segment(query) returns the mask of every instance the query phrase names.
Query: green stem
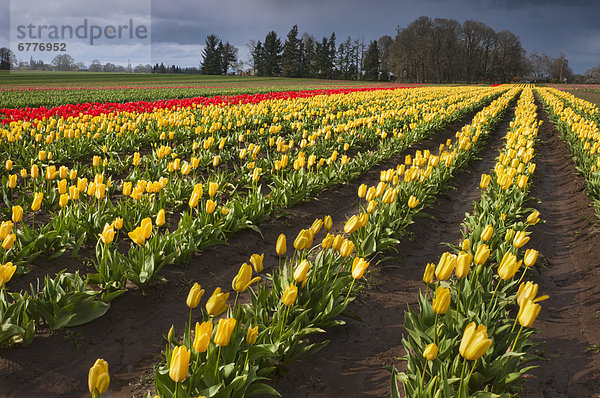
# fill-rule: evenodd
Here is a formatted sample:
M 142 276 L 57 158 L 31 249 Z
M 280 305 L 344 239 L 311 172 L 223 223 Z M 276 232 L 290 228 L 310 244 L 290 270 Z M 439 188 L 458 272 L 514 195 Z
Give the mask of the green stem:
M 457 307 L 455 315 L 455 321 L 458 327 L 458 315 L 460 307 L 460 297 L 461 285 L 462 279 L 459 279 L 458 287 L 457 292 L 456 303 L 457 301 Z
M 517 336 L 514 341 L 511 348 L 510 346 L 509 349 L 510 350 L 512 351 L 515 347 L 517 343 L 520 336 L 522 329 L 523 331 L 523 326 L 521 326 L 517 335 Z
M 463 361 L 463 365 L 460 379 L 461 379 L 458 392 L 458 398 L 460 398 L 462 397 L 461 393 L 464 379 L 463 379 L 467 361 L 464 357 Z
M 178 386 L 179 382 L 176 382 L 175 397 L 176 398 L 178 397 Z
M 214 376 L 217 377 L 219 365 L 220 356 L 221 346 L 219 346 L 218 351 L 218 353 L 216 361 L 215 372 Z
M 524 270 L 517 284 L 517 287 L 521 283 L 527 271 L 528 267 L 526 266 L 525 265 Z
M 190 308 L 189 313 L 188 333 L 188 337 L 190 340 L 191 342 L 191 333 L 192 325 L 191 327 L 192 313 L 192 308 Z
M 477 360 L 475 360 L 472 367 L 471 371 L 470 371 L 468 376 L 467 379 L 467 386 L 468 386 L 470 379 L 471 376 L 476 366 L 477 362 Z
M 501 282 L 499 279 L 498 282 L 494 291 L 492 297 L 490 301 L 490 312 L 493 307 L 495 303 L 494 300 L 495 297 Z
M 347 301 L 352 290 L 354 284 L 356 280 L 357 279 L 353 279 L 353 280 L 350 287 L 346 297 L 344 301 L 344 305 L 346 305 Z
M 435 338 L 434 341 L 437 346 L 438 338 L 437 333 L 437 329 L 438 315 L 440 314 L 436 313 L 434 327 L 434 334 Z
M 421 377 L 421 383 L 419 387 L 419 398 L 422 394 L 422 390 L 424 383 L 424 378 L 427 366 L 427 360 L 426 360 L 424 365 L 423 370 Z
M 248 362 L 250 347 L 249 345 L 246 355 L 245 359 L 244 368 L 243 368 L 245 371 L 247 364 L 248 366 Z
M 282 333 L 283 328 L 286 323 L 287 319 L 288 312 L 289 310 L 289 306 L 286 306 L 285 311 L 284 309 L 284 314 L 283 323 L 281 325 L 280 330 L 279 339 L 281 339 Z

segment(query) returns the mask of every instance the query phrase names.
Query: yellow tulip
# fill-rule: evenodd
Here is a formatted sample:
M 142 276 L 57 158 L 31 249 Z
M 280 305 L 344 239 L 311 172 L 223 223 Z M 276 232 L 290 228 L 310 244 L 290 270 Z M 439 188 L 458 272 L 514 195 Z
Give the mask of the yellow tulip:
M 438 346 L 434 343 L 429 343 L 425 348 L 423 352 L 423 357 L 427 359 L 428 360 L 432 360 L 436 358 L 438 354 Z
M 321 244 L 323 248 L 323 249 L 327 249 L 331 248 L 333 243 L 334 237 L 335 236 L 327 232 L 327 234 L 324 239 L 323 239 Z
M 530 327 L 533 323 L 541 310 L 541 306 L 530 299 L 526 299 L 522 304 L 518 316 L 518 320 L 521 326 L 526 327 Z
M 302 260 L 296 267 L 293 274 L 293 277 L 296 282 L 303 282 L 306 280 L 308 271 L 310 267 L 310 263 L 306 260 Z
M 481 176 L 480 187 L 482 189 L 487 189 L 491 180 L 491 178 L 490 176 L 486 174 L 482 174 Z
M 198 306 L 201 299 L 205 292 L 205 290 L 201 288 L 201 285 L 197 283 L 194 283 L 189 292 L 186 300 L 186 304 L 190 309 L 194 309 Z
M 528 299 L 533 301 L 537 295 L 539 286 L 531 281 L 522 282 L 519 287 L 516 297 L 516 300 L 519 307 L 521 307 L 524 301 Z
M 324 227 L 324 229 L 328 232 L 331 230 L 333 222 L 332 223 L 332 219 L 330 215 L 326 215 L 328 216 L 325 216 L 323 221 Z
M 131 195 L 132 189 L 132 182 L 131 182 L 128 181 L 123 183 L 122 192 L 124 196 L 128 196 Z
M 208 300 L 206 304 L 206 309 L 210 316 L 215 317 L 223 313 L 227 308 L 227 301 L 229 297 L 229 293 L 222 293 L 221 288 L 217 287 L 211 296 Z
M 9 250 L 13 245 L 16 239 L 16 234 L 12 233 L 13 234 L 9 234 L 3 241 L 2 244 L 2 248 L 6 249 L 4 250 Z
M 538 256 L 539 252 L 537 250 L 533 249 L 527 249 L 524 256 L 524 264 L 528 267 L 530 267 L 534 265 L 537 261 Z
M 14 266 L 12 262 L 8 262 L 2 265 L 0 263 L 0 288 L 1 288 L 7 283 L 11 280 L 12 277 L 16 270 L 16 266 Z
M 339 254 L 340 252 L 341 257 L 346 258 L 347 258 L 351 255 L 355 248 L 355 246 L 353 242 L 349 240 L 345 239 L 342 243 L 340 247 Z
M 346 223 L 344 227 L 344 232 L 348 234 L 352 234 L 354 232 L 360 227 L 359 218 L 355 215 L 353 215 Z
M 13 161 L 9 159 L 7 161 L 6 159 L 5 165 L 5 169 L 8 171 L 12 170 L 13 166 Z
M 13 189 L 16 187 L 17 181 L 17 175 L 15 174 L 13 175 L 9 175 L 8 182 L 8 188 Z
M 169 367 L 169 376 L 173 381 L 177 383 L 181 382 L 187 378 L 189 367 L 189 362 L 191 353 L 186 346 L 182 345 L 175 348 L 172 353 L 170 362 Z
M 464 239 L 461 245 L 461 249 L 462 251 L 466 251 L 470 250 L 471 246 L 470 241 L 469 239 Z
M 103 231 L 99 236 L 104 244 L 107 245 L 109 244 L 114 240 L 115 232 L 114 228 L 109 224 L 105 224 Z
M 366 195 L 367 189 L 367 185 L 365 184 L 361 184 L 358 189 L 358 197 L 360 198 L 364 198 Z
M 285 306 L 291 306 L 296 301 L 298 290 L 297 286 L 295 284 L 291 283 L 286 289 L 283 294 L 281 300 Z
M 93 366 L 90 369 L 88 375 L 88 386 L 90 393 L 94 394 L 94 391 L 97 390 L 99 395 L 101 395 L 108 389 L 110 382 L 110 378 L 108 368 L 108 364 L 105 360 L 101 359 L 97 359 Z
M 276 245 L 276 252 L 279 256 L 283 256 L 285 254 L 287 250 L 286 245 L 286 238 L 284 234 L 280 234 L 277 240 Z
M 239 293 L 246 291 L 248 287 L 252 284 L 257 282 L 261 280 L 261 277 L 252 278 L 252 267 L 246 263 L 243 263 L 239 270 L 237 274 L 234 278 L 232 282 L 232 289 Z
M 12 207 L 12 221 L 15 223 L 17 223 L 21 221 L 22 220 L 23 212 L 23 208 L 19 205 L 17 205 Z
M 506 230 L 506 232 L 504 240 L 506 242 L 510 242 L 514 238 L 516 231 L 511 228 L 510 228 Z
M 116 230 L 120 230 L 123 226 L 123 218 L 119 217 L 118 217 L 113 221 L 113 225 Z
M 540 215 L 539 211 L 535 210 L 527 217 L 527 221 L 530 225 L 534 225 L 538 223 L 539 221 L 539 215 Z
M 37 179 L 39 176 L 39 167 L 35 164 L 31 166 L 31 171 L 30 169 L 31 176 L 32 178 Z
M 200 324 L 196 321 L 195 330 L 195 335 L 193 343 L 194 350 L 198 353 L 206 352 L 208 348 L 212 334 L 213 329 L 213 325 L 212 321 L 207 321 Z
M 472 255 L 470 253 L 462 252 L 458 256 L 456 262 L 455 275 L 456 273 L 457 278 L 461 279 L 466 278 L 469 272 L 472 259 Z
M 311 226 L 310 229 L 311 230 L 313 235 L 315 235 L 319 233 L 324 224 L 322 219 L 316 219 Z
M 368 202 L 372 201 L 376 196 L 376 188 L 374 187 L 369 187 L 366 194 L 365 199 Z
M 408 207 L 410 208 L 414 208 L 418 205 L 420 201 L 415 196 L 411 195 L 408 201 Z
M 464 359 L 471 360 L 476 360 L 483 356 L 492 344 L 492 340 L 488 338 L 487 332 L 487 328 L 483 325 L 476 326 L 475 322 L 471 322 L 465 329 L 463 335 L 459 349 L 459 352 Z
M 256 326 L 252 328 L 248 328 L 246 336 L 246 342 L 250 345 L 252 345 L 256 343 L 258 335 L 258 326 Z
M 68 204 L 69 198 L 68 194 L 61 194 L 59 198 L 59 206 L 62 207 L 66 206 Z
M 0 240 L 2 240 L 6 238 L 12 231 L 13 226 L 13 222 L 11 221 L 5 221 L 0 224 Z
M 299 233 L 295 240 L 293 245 L 296 250 L 300 250 L 307 249 L 309 246 L 310 235 L 309 235 L 307 230 L 303 229 L 299 232 Z
M 369 217 L 368 213 L 362 213 L 359 217 L 359 224 L 361 228 L 365 226 L 366 226 Z
M 218 183 L 214 182 L 210 182 L 209 185 L 208 193 L 211 198 L 217 193 L 218 187 Z
M 32 203 L 31 208 L 32 211 L 36 211 L 40 209 L 42 202 L 44 193 L 40 192 L 39 193 L 35 193 L 34 198 Z
M 214 211 L 216 207 L 216 202 L 211 199 L 208 199 L 205 206 L 205 210 L 207 214 L 212 214 Z
M 486 262 L 489 257 L 490 253 L 490 249 L 488 245 L 484 244 L 479 244 L 474 258 L 474 263 L 477 265 L 482 265 Z
M 201 196 L 201 193 L 195 190 L 194 190 L 190 198 L 189 203 L 188 203 L 190 208 L 194 208 L 196 207 Z
M 367 211 L 370 215 L 374 211 L 377 205 L 377 202 L 374 200 L 368 202 Z
M 382 198 L 382 203 L 386 204 L 390 204 L 394 202 L 395 202 L 397 195 L 397 190 L 393 188 L 388 188 L 385 192 Z
M 439 286 L 435 292 L 435 296 L 432 302 L 432 306 L 434 311 L 438 314 L 445 314 L 449 307 L 451 300 L 450 289 Z
M 158 227 L 164 225 L 165 221 L 165 210 L 161 208 L 157 214 L 155 222 Z
M 370 264 L 371 263 L 367 262 L 364 258 L 358 258 L 358 257 L 354 259 L 351 270 L 352 275 L 353 279 L 361 279 L 365 271 Z
M 506 252 L 498 268 L 498 274 L 503 280 L 507 280 L 513 277 L 519 267 L 521 262 L 517 262 L 516 256 L 510 252 Z
M 517 231 L 515 235 L 513 242 L 513 246 L 516 248 L 520 248 L 526 244 L 530 239 L 526 234 L 526 231 Z
M 488 224 L 484 229 L 481 234 L 481 238 L 484 242 L 490 240 L 493 235 L 494 230 L 493 229 L 492 225 Z
M 258 273 L 262 272 L 263 268 L 264 253 L 260 255 L 256 254 L 252 254 L 250 258 L 250 261 L 253 266 L 256 273 Z
M 220 319 L 217 328 L 214 339 L 215 344 L 221 347 L 226 346 L 229 344 L 231 336 L 236 324 L 236 318 L 228 318 L 226 319 Z
M 141 227 L 137 227 L 132 231 L 128 233 L 128 235 L 133 242 L 139 245 L 144 245 L 146 239 L 143 231 Z
M 436 277 L 441 281 L 449 279 L 453 271 L 456 264 L 456 260 L 457 256 L 446 251 L 441 257 L 436 268 L 435 273 Z
M 429 284 L 433 283 L 434 274 L 435 270 L 435 264 L 431 263 L 428 263 L 425 268 L 424 275 L 423 273 L 422 281 L 427 284 Z

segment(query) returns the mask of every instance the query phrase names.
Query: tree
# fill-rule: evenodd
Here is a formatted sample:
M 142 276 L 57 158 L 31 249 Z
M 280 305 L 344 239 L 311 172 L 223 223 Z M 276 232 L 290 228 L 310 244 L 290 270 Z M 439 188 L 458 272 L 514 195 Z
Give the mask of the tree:
M 256 75 L 262 76 L 266 75 L 265 68 L 264 50 L 262 44 L 259 40 L 254 46 L 251 50 L 253 65 L 254 70 Z
M 551 59 L 548 67 L 550 78 L 553 80 L 561 83 L 568 82 L 573 78 L 573 72 L 569 65 L 568 61 L 563 53 L 561 52 L 558 58 Z
M 310 77 L 317 77 L 317 65 L 315 47 L 315 40 L 313 36 L 308 34 L 309 33 L 304 33 L 302 39 L 302 48 L 303 54 L 302 58 L 303 64 L 303 76 Z
M 369 45 L 363 62 L 364 76 L 363 75 L 364 80 L 369 80 L 374 81 L 379 79 L 380 67 L 379 51 L 377 43 L 378 42 L 373 40 Z
M 227 74 L 228 69 L 232 66 L 237 62 L 237 58 L 238 50 L 235 46 L 231 45 L 228 41 L 226 44 L 222 46 L 221 51 L 221 69 L 223 74 Z
M 60 55 L 55 56 L 51 63 L 55 68 L 56 70 L 63 71 L 72 71 L 75 65 L 73 57 L 67 54 L 58 54 Z
M 263 73 L 267 76 L 279 76 L 281 73 L 281 68 L 282 46 L 281 41 L 273 30 L 266 35 L 262 51 L 262 60 L 264 68 Z
M 298 39 L 298 28 L 295 24 L 291 29 L 283 46 L 282 59 L 281 57 L 282 71 L 282 76 L 287 77 L 298 77 L 301 75 L 302 67 L 302 50 L 301 52 L 302 43 L 300 39 Z
M 94 59 L 90 65 L 89 70 L 91 72 L 101 72 L 102 70 L 102 65 L 98 59 Z
M 217 75 L 222 74 L 222 53 L 223 48 L 221 40 L 214 34 L 207 35 L 205 42 L 205 47 L 202 52 L 203 60 L 201 66 L 201 73 L 209 75 Z
M 13 52 L 9 48 L 3 47 L 1 48 L 0 49 L 0 70 L 9 70 L 15 67 L 17 63 L 17 60 Z
M 380 80 L 385 81 L 389 81 L 391 72 L 391 50 L 393 42 L 392 38 L 388 34 L 378 39 L 377 45 L 379 49 L 380 55 Z

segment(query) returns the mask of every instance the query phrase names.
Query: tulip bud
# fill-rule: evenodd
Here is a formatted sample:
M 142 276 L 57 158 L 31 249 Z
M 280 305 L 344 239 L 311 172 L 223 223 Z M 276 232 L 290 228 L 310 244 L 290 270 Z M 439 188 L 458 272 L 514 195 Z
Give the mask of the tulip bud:
M 451 300 L 450 289 L 439 286 L 435 292 L 435 296 L 432 302 L 432 305 L 434 312 L 441 315 L 446 313 L 449 307 Z
M 23 208 L 19 205 L 15 205 L 17 206 L 12 206 L 12 221 L 15 223 L 21 222 L 23 213 Z
M 123 218 L 119 217 L 118 217 L 113 221 L 113 225 L 116 230 L 120 230 L 123 226 Z
M 143 231 L 141 227 L 137 227 L 132 231 L 128 233 L 128 235 L 133 242 L 140 246 L 144 245 L 146 239 Z
M 90 369 L 88 375 L 88 386 L 90 393 L 94 394 L 95 389 L 100 396 L 108 389 L 110 382 L 110 378 L 108 368 L 108 364 L 105 360 L 101 359 L 97 359 L 93 366 Z
M 297 286 L 292 283 L 286 288 L 286 289 L 283 294 L 281 300 L 285 306 L 289 306 L 293 305 L 296 300 L 297 296 L 298 290 Z
M 470 253 L 462 252 L 458 256 L 456 262 L 455 275 L 456 273 L 457 278 L 461 279 L 466 278 L 469 272 L 472 258 L 472 256 Z
M 0 224 L 0 240 L 2 240 L 6 238 L 12 231 L 13 226 L 13 222 L 11 221 L 5 221 Z
M 358 197 L 360 198 L 364 198 L 366 195 L 367 189 L 367 185 L 365 184 L 361 184 L 358 189 Z
M 169 367 L 169 376 L 174 382 L 178 383 L 183 381 L 187 377 L 189 368 L 189 362 L 191 354 L 187 347 L 183 345 L 183 346 L 174 347 L 176 348 L 172 351 Z
M 317 235 L 323 226 L 323 224 L 324 224 L 322 219 L 316 219 L 311 226 L 310 229 L 311 230 L 313 235 Z
M 457 256 L 448 252 L 444 252 L 441 257 L 436 268 L 435 273 L 436 276 L 440 281 L 449 279 L 454 269 L 456 262 L 456 258 Z
M 414 208 L 418 205 L 420 201 L 415 196 L 411 195 L 409 198 L 408 203 L 408 207 L 410 208 Z
M 208 300 L 206 304 L 206 309 L 210 316 L 215 317 L 223 313 L 227 309 L 227 305 L 226 303 L 229 297 L 229 293 L 222 293 L 221 288 L 217 287 L 211 296 Z
M 228 318 L 226 319 L 220 319 L 217 328 L 214 339 L 215 344 L 221 347 L 226 346 L 229 344 L 231 336 L 236 324 L 236 318 Z
M 342 235 L 337 235 L 333 238 L 332 245 L 332 249 L 335 250 L 340 250 L 341 246 L 345 239 L 344 238 Z
M 355 247 L 354 243 L 352 241 L 345 239 L 342 243 L 339 250 L 340 256 L 344 258 L 348 258 L 352 253 L 354 251 Z
M 103 243 L 106 245 L 110 244 L 114 239 L 115 231 L 111 225 L 109 224 L 105 224 L 104 228 L 102 233 L 100 234 L 99 235 Z
M 436 358 L 438 354 L 438 347 L 435 343 L 431 343 L 426 346 L 426 347 L 423 352 L 423 357 L 428 360 L 432 360 Z
M 323 249 L 326 249 L 324 250 L 331 248 L 334 239 L 334 235 L 327 233 L 326 237 L 323 240 L 321 246 L 322 244 Z
M 513 277 L 520 265 L 520 262 L 517 262 L 516 257 L 512 252 L 506 252 L 498 268 L 498 274 L 503 280 L 507 280 Z
M 167 341 L 172 344 L 173 343 L 174 343 L 175 332 L 175 328 L 172 324 L 167 335 Z
M 535 210 L 527 217 L 527 221 L 530 225 L 534 225 L 538 223 L 539 221 L 539 215 L 540 215 L 539 211 Z
M 218 189 L 218 183 L 214 182 L 210 182 L 209 185 L 208 193 L 211 198 L 215 195 Z
M 370 215 L 375 210 L 377 203 L 375 200 L 373 200 L 369 202 L 368 201 L 367 211 Z
M 493 235 L 493 230 L 494 232 L 492 225 L 488 224 L 484 229 L 481 234 L 481 238 L 483 242 L 490 240 Z
M 351 270 L 352 275 L 353 279 L 361 279 L 365 271 L 370 264 L 370 263 L 365 260 L 364 258 L 360 258 L 356 257 L 353 262 Z
M 530 299 L 526 299 L 522 304 L 518 316 L 518 320 L 521 326 L 526 327 L 530 327 L 533 323 L 541 310 L 541 306 L 535 303 Z
M 293 276 L 294 280 L 297 282 L 303 282 L 306 280 L 308 271 L 310 267 L 310 263 L 306 260 L 302 260 L 297 266 L 294 271 Z
M 252 284 L 256 282 L 260 281 L 261 277 L 252 278 L 252 267 L 245 262 L 240 268 L 237 274 L 234 278 L 232 282 L 232 289 L 236 291 L 237 293 L 241 293 L 245 291 Z
M 246 342 L 250 345 L 252 345 L 256 343 L 258 335 L 258 326 L 256 326 L 252 328 L 248 328 L 246 336 Z
M 36 211 L 40 209 L 44 194 L 41 192 L 39 193 L 35 193 L 34 198 L 32 203 L 31 208 L 32 211 Z
M 193 309 L 197 307 L 198 306 L 201 299 L 205 292 L 198 283 L 194 283 L 188 294 L 186 301 L 186 305 L 191 309 Z
M 472 322 L 465 328 L 459 349 L 459 352 L 464 359 L 471 360 L 476 360 L 483 356 L 492 344 L 492 340 L 488 338 L 487 332 L 487 328 L 483 325 L 476 326 L 475 322 Z
M 359 227 L 360 226 L 358 216 L 354 215 L 347 221 L 344 227 L 344 232 L 348 234 L 351 234 L 356 231 Z
M 332 226 L 332 219 L 330 215 L 326 215 L 328 216 L 325 216 L 323 221 L 324 229 L 328 232 L 331 230 Z
M 68 194 L 61 194 L 59 198 L 59 206 L 62 207 L 66 206 L 68 202 L 69 198 Z
M 264 253 L 260 255 L 256 254 L 252 254 L 250 258 L 250 261 L 253 266 L 256 273 L 258 273 L 262 272 L 263 268 Z
M 486 174 L 482 174 L 481 176 L 480 187 L 482 189 L 487 189 L 491 180 L 491 178 L 490 176 Z
M 207 214 L 212 214 L 214 211 L 216 207 L 216 202 L 211 199 L 209 199 L 206 201 L 205 210 Z
M 212 334 L 213 329 L 213 325 L 212 321 L 206 321 L 200 324 L 196 321 L 195 330 L 195 335 L 193 345 L 194 350 L 198 353 L 206 352 L 208 348 Z
M 141 221 L 141 225 L 140 226 L 142 231 L 144 235 L 144 239 L 148 239 L 151 235 L 152 231 L 152 220 L 150 217 L 146 217 Z
M 526 244 L 530 239 L 526 234 L 526 231 L 517 231 L 515 235 L 513 242 L 513 246 L 516 248 L 520 248 Z
M 435 264 L 429 262 L 426 266 L 422 279 L 423 283 L 429 284 L 433 283 L 434 274 L 435 268 Z
M 299 232 L 299 233 L 295 240 L 293 245 L 295 249 L 299 251 L 302 250 L 306 249 L 309 247 L 309 243 L 310 237 L 307 233 L 307 230 L 303 229 Z
M 524 256 L 524 264 L 528 267 L 530 267 L 534 265 L 537 261 L 538 255 L 538 251 L 534 249 L 527 249 Z
M 285 254 L 287 250 L 286 245 L 286 238 L 284 234 L 280 234 L 277 240 L 276 245 L 276 252 L 279 256 L 283 256 Z
M 8 182 L 8 188 L 13 189 L 16 187 L 17 183 L 17 175 L 15 174 L 11 175 L 9 175 Z

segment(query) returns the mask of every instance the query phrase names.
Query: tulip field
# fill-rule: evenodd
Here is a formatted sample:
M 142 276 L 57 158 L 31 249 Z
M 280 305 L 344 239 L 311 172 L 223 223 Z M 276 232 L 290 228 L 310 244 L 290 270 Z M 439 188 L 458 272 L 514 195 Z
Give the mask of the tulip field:
M 444 87 L 344 87 L 128 102 L 65 102 L 53 107 L 6 107 L 0 110 L 0 147 L 3 169 L 0 179 L 0 396 L 130 396 L 157 397 L 331 396 L 348 392 L 350 372 L 327 361 L 354 363 L 351 355 L 367 357 L 381 348 L 387 359 L 367 359 L 377 366 L 349 396 L 470 397 L 531 396 L 561 364 L 544 364 L 556 327 L 546 321 L 562 292 L 543 277 L 561 255 L 545 227 L 562 220 L 561 213 L 546 212 L 544 203 L 561 198 L 561 190 L 545 195 L 546 157 L 548 135 L 565 144 L 563 153 L 585 186 L 578 198 L 584 211 L 600 209 L 600 112 L 597 106 L 561 90 L 520 85 Z M 574 367 L 587 375 L 581 391 L 596 393 L 598 372 L 579 369 L 594 352 L 596 332 L 584 333 L 580 327 L 575 343 L 586 345 Z M 448 209 L 451 222 L 435 209 L 467 189 L 470 193 Z M 595 260 L 592 231 L 589 246 L 569 250 L 582 250 L 581 264 Z M 352 335 L 370 342 L 352 349 Z M 583 283 L 597 283 L 597 272 L 573 284 Z M 395 287 L 386 294 L 378 293 L 377 283 Z M 368 321 L 377 315 L 394 328 Z M 576 223 L 565 222 L 564 229 L 574 231 Z M 590 312 L 600 314 L 596 300 Z M 544 386 L 557 394 L 561 387 Z M 321 371 L 318 381 L 308 375 Z M 581 232 L 570 235 L 576 243 Z

